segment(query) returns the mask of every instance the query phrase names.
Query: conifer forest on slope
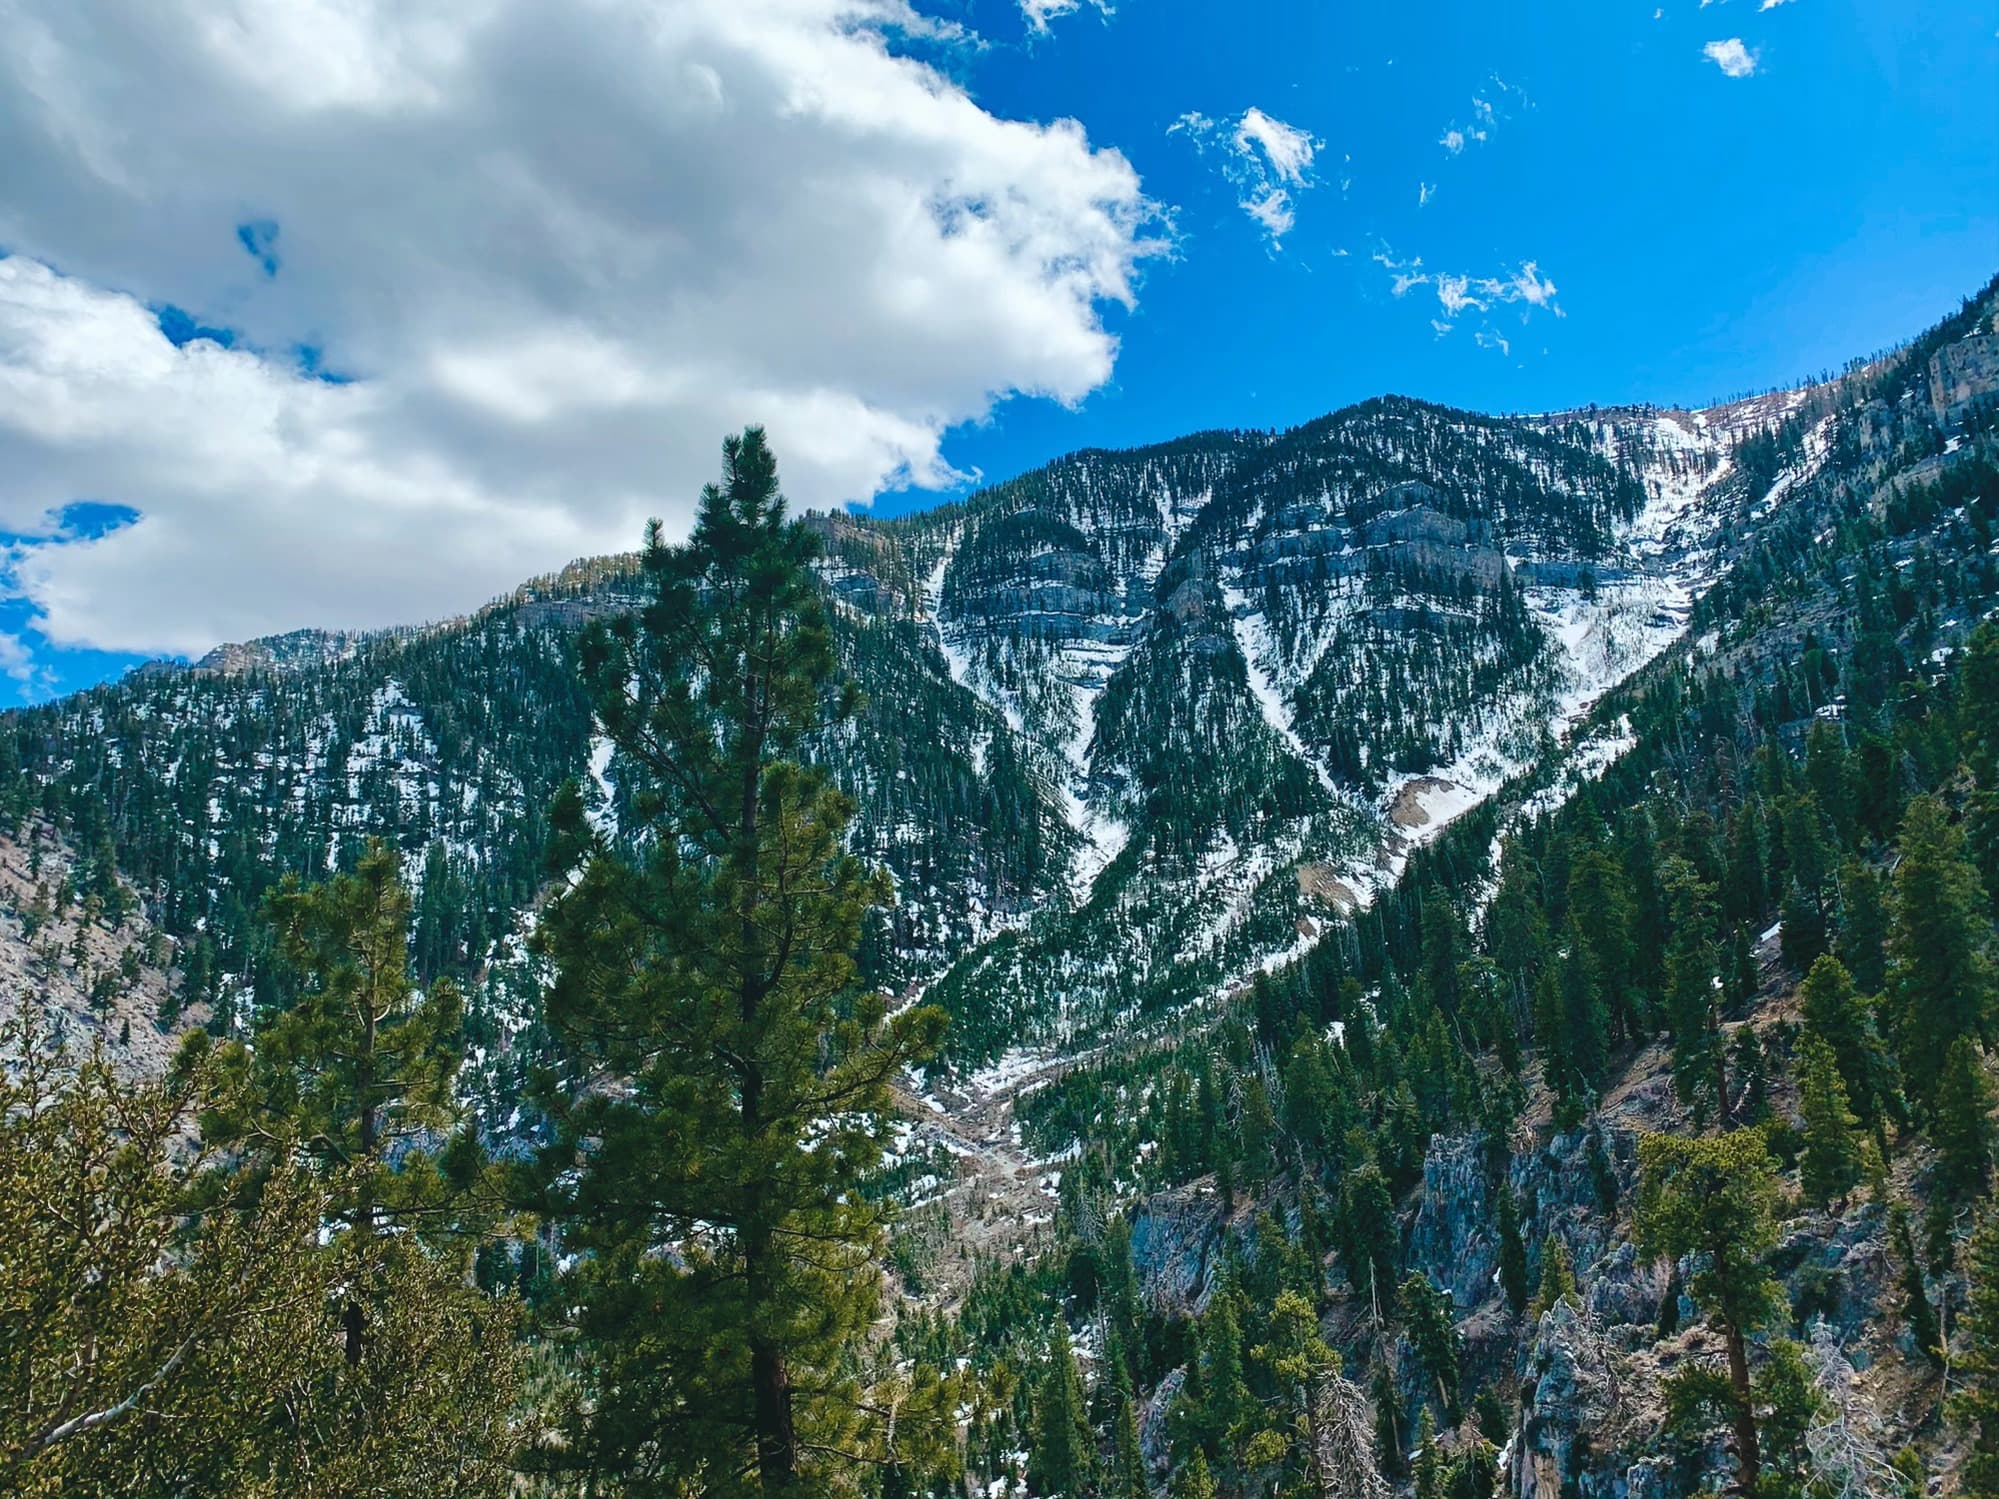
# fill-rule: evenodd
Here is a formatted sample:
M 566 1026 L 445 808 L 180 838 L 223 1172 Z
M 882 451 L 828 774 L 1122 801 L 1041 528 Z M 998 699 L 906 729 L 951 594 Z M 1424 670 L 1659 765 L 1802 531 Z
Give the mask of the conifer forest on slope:
M 1796 389 L 1691 412 L 1621 407 L 1502 419 L 1385 397 L 1286 432 L 1209 432 L 1133 452 L 1084 451 L 954 504 L 893 521 L 787 513 L 761 432 L 730 438 L 691 542 L 582 562 L 442 627 L 255 641 L 0 718 L 0 1385 L 0 1490 L 37 1494 L 550 1494 L 1522 1499 L 1999 1494 L 1999 1216 L 1991 1209 L 1999 1010 L 1999 397 L 1942 378 L 1999 348 L 1992 286 L 1917 340 Z

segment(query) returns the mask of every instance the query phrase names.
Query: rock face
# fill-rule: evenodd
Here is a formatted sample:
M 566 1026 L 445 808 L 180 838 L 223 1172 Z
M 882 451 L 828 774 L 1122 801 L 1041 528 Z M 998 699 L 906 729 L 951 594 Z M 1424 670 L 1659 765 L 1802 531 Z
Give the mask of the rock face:
M 1932 358 L 1929 369 L 1929 384 L 1932 403 L 1938 420 L 1946 426 L 1958 424 L 1976 404 L 1999 397 L 1999 334 L 1975 334 L 1942 347 Z
M 1589 1466 L 1589 1432 L 1607 1419 L 1619 1392 L 1608 1346 L 1581 1309 L 1566 1299 L 1543 1314 L 1521 1371 L 1523 1421 L 1514 1445 L 1512 1469 L 1515 1493 L 1522 1499 L 1558 1499 L 1573 1486 L 1593 1499 L 1595 1493 L 1580 1482 Z
M 45 1043 L 64 1046 L 79 1059 L 101 1042 L 108 1062 L 142 1076 L 164 1072 L 179 1042 L 179 1029 L 208 1019 L 206 1006 L 175 1015 L 182 986 L 177 945 L 148 921 L 128 887 L 122 910 L 110 909 L 95 895 L 62 902 L 57 894 L 88 883 L 87 864 L 44 823 L 30 821 L 17 836 L 0 835 L 0 1022 L 11 1021 L 22 1009 L 32 1013 Z

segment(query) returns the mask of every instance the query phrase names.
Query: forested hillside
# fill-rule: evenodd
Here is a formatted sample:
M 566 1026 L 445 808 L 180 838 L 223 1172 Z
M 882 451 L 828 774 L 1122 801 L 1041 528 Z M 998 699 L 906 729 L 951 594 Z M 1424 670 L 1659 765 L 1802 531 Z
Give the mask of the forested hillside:
M 298 639 L 134 677 L 3 721 L 0 788 L 23 973 L 77 970 L 16 1009 L 105 1052 L 68 1101 L 78 1138 L 115 1137 L 120 1080 L 183 1028 L 196 1037 L 149 1105 L 146 1152 L 191 1128 L 271 1198 L 244 1234 L 337 1222 L 345 1269 L 304 1253 L 298 1275 L 338 1312 L 349 1369 L 285 1374 L 318 1391 L 380 1377 L 373 1400 L 420 1401 L 370 1362 L 380 1327 L 508 1354 L 442 1379 L 437 1421 L 477 1433 L 455 1471 L 445 1426 L 409 1431 L 410 1467 L 380 1491 L 1284 1499 L 1663 1499 L 1728 1490 L 1780 1499 L 1999 1493 L 1999 1092 L 1999 406 L 1935 379 L 1940 353 L 1999 340 L 1997 286 L 1918 340 L 1811 386 L 1695 412 L 1605 408 L 1516 420 L 1384 398 L 1284 433 L 1209 433 L 1134 452 L 1082 452 L 933 513 L 786 524 L 760 433 L 733 440 L 693 544 L 575 566 L 461 622 L 383 637 Z M 8 1098 L 12 1171 L 30 1196 L 60 1070 L 25 1069 Z M 381 985 L 386 1030 L 347 1034 L 337 1000 Z M 55 1417 L 0 1450 L 0 1474 L 30 1472 Z M 111 1004 L 121 943 L 155 1013 Z M 6 1376 L 43 1401 L 50 1369 L 16 1349 Z M 111 1421 L 73 1449 L 116 1468 Z

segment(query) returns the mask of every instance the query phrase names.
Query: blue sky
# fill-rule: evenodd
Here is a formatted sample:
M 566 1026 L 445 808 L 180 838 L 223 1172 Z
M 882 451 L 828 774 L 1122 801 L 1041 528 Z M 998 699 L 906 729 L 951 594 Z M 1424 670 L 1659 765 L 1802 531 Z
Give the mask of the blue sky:
M 421 19 L 389 8 L 231 7 L 222 0 L 21 0 L 37 45 L 0 56 L 0 453 L 0 702 L 36 700 L 111 676 L 138 660 L 310 624 L 358 628 L 449 616 L 574 556 L 630 544 L 648 513 L 682 527 L 724 430 L 768 422 L 795 501 L 902 513 L 1085 445 L 1129 446 L 1212 426 L 1285 426 L 1384 391 L 1499 412 L 1633 401 L 1692 404 L 1810 376 L 1919 331 L 1999 269 L 1999 1 L 1716 0 L 1371 6 L 1267 0 L 913 0 L 637 0 L 437 0 Z
M 1017 400 L 946 446 L 958 464 L 1002 476 L 1079 445 L 1131 445 L 1209 426 L 1287 426 L 1373 394 L 1396 391 L 1481 410 L 1547 410 L 1598 401 L 1691 404 L 1812 375 L 1919 331 L 1999 270 L 1999 7 L 1989 3 L 1884 4 L 1799 0 L 1758 11 L 1758 0 L 1708 4 L 1346 5 L 1239 0 L 1224 27 L 1199 0 L 1126 0 L 1108 17 L 1085 5 L 1022 49 L 992 47 L 965 69 L 974 93 L 1002 112 L 1071 113 L 1132 158 L 1152 195 L 1177 206 L 1177 258 L 1147 268 L 1137 311 L 1114 321 L 1123 342 L 1114 381 L 1076 409 Z M 1296 193 L 1296 225 L 1275 252 L 1213 165 L 1168 129 L 1188 109 L 1227 118 L 1254 106 L 1316 137 L 1315 185 Z M 1560 319 L 1513 306 L 1486 320 L 1512 350 L 1478 346 L 1474 319 L 1435 334 L 1436 299 L 1415 288 L 1398 299 L 1377 252 L 1467 274 L 1500 275 L 1529 260 L 1557 287 Z M 1474 119 L 1474 96 L 1496 105 L 1486 140 L 1452 154 L 1438 143 L 1448 128 Z M 1729 78 L 1703 49 L 1735 37 L 1755 56 L 1754 73 Z

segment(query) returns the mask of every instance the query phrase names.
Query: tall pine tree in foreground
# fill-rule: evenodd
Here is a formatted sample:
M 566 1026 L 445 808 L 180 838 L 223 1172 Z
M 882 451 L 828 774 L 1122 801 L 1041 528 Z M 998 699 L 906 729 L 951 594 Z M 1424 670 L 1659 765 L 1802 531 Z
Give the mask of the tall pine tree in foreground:
M 616 841 L 591 827 L 573 788 L 557 808 L 557 860 L 578 873 L 547 913 L 540 937 L 557 970 L 547 1013 L 567 1053 L 567 1087 L 549 1092 L 560 1138 L 548 1154 L 549 1206 L 579 1264 L 567 1293 L 579 1307 L 586 1387 L 570 1455 L 589 1465 L 597 1481 L 632 1493 L 791 1496 L 843 1493 L 858 1458 L 889 1459 L 881 1444 L 922 1430 L 903 1392 L 870 1388 L 863 1356 L 880 1301 L 882 1214 L 857 1188 L 879 1159 L 892 1078 L 935 1048 L 943 1017 L 928 1008 L 888 1015 L 881 997 L 859 992 L 853 958 L 866 910 L 889 899 L 885 878 L 842 851 L 852 804 L 801 760 L 809 737 L 852 712 L 810 569 L 815 539 L 785 512 L 773 457 L 759 428 L 726 441 L 724 479 L 704 489 L 691 541 L 668 547 L 653 525 L 643 555 L 646 608 L 588 633 L 579 655 L 627 810 Z

